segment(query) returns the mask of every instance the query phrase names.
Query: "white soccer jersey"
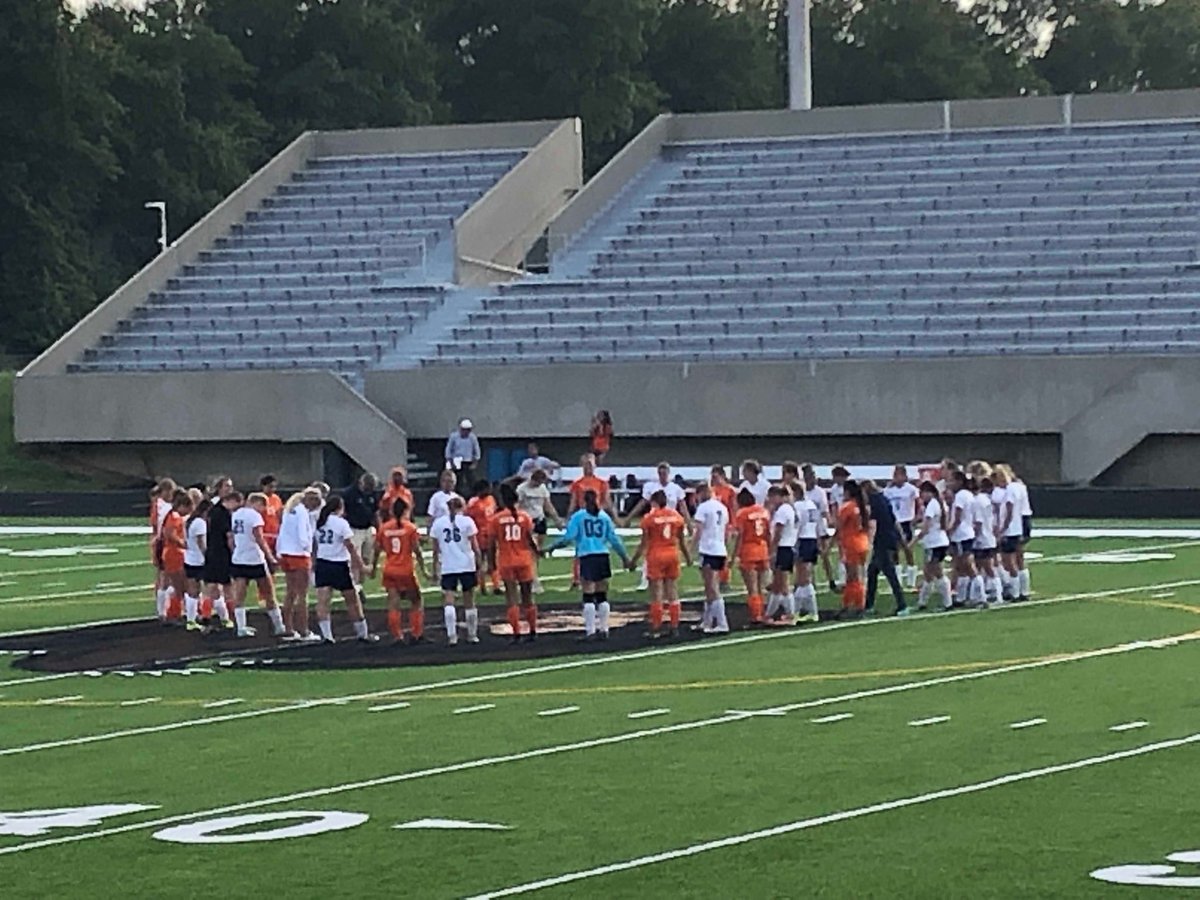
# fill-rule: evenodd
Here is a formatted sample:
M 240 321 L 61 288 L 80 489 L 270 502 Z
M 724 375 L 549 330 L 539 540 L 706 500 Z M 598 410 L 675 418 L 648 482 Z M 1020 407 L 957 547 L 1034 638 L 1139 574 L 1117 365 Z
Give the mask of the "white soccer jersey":
M 231 529 L 234 541 L 231 563 L 235 565 L 257 566 L 265 565 L 265 557 L 254 537 L 254 529 L 264 527 L 264 519 L 253 507 L 243 506 L 233 513 Z
M 729 523 L 729 514 L 727 508 L 719 500 L 709 499 L 699 505 L 694 516 L 698 534 L 698 549 L 701 554 L 716 557 L 727 556 L 726 535 Z
M 950 539 L 956 542 L 973 539 L 975 535 L 974 522 L 974 498 L 970 491 L 964 488 L 955 493 L 950 518 L 951 524 L 958 518 L 958 525 L 954 529 Z
M 350 524 L 341 516 L 332 513 L 322 525 L 318 526 L 316 533 L 316 557 L 320 560 L 337 563 L 345 563 L 351 560 L 350 551 L 345 542 L 353 540 L 354 534 Z
M 206 539 L 208 528 L 206 519 L 202 516 L 197 516 L 188 523 L 186 530 L 185 565 L 190 566 L 204 566 L 205 555 L 200 546 L 200 539 Z
M 277 552 L 282 555 L 295 556 L 311 556 L 315 529 L 316 516 L 310 516 L 309 511 L 303 504 L 299 504 L 284 515 L 281 523 L 276 545 Z
M 432 495 L 427 506 L 427 515 L 432 521 L 449 515 L 449 503 L 451 499 L 459 496 L 454 492 L 448 492 L 439 490 Z
M 993 488 L 991 495 L 991 501 L 993 509 L 995 528 L 1000 528 L 1003 522 L 1004 511 L 1007 495 L 1006 489 L 998 486 Z
M 817 506 L 807 496 L 803 496 L 792 505 L 797 517 L 798 539 L 818 539 L 821 519 L 821 513 Z
M 828 522 L 829 514 L 829 499 L 825 490 L 818 485 L 814 485 L 812 488 L 805 491 L 805 495 L 817 508 L 824 519 Z
M 1004 502 L 1001 511 L 1001 523 L 1005 522 L 1004 518 L 1007 514 L 1007 506 L 1011 504 L 1012 514 L 1005 531 L 1005 537 L 1020 537 L 1023 533 L 1023 525 L 1020 511 L 1022 507 L 1024 496 L 1024 486 L 1018 482 L 1013 482 L 1007 485 Z
M 900 485 L 891 484 L 884 488 L 883 493 L 890 504 L 895 518 L 898 523 L 912 522 L 916 517 L 916 508 L 919 491 L 911 482 L 906 482 Z
M 431 525 L 430 532 L 438 547 L 441 574 L 445 575 L 475 572 L 477 568 L 475 556 L 469 539 L 477 534 L 477 529 L 472 519 L 462 514 L 454 516 L 446 515 L 439 518 Z
M 1016 496 L 1018 500 L 1014 502 L 1014 515 L 1019 517 L 1032 516 L 1033 512 L 1030 502 L 1028 490 L 1025 484 L 1019 481 L 1012 481 L 1009 486 L 1010 489 L 1016 488 Z
M 924 523 L 925 533 L 922 539 L 922 545 L 927 549 L 934 549 L 949 546 L 949 539 L 942 525 L 942 512 L 941 501 L 937 499 L 931 499 L 924 509 Z
M 994 513 L 991 498 L 987 495 L 981 493 L 973 496 L 973 502 L 975 530 L 975 549 L 993 550 L 996 546 Z
M 760 476 L 756 482 L 752 484 L 747 480 L 743 480 L 738 488 L 738 494 L 743 490 L 747 490 L 754 496 L 756 504 L 764 505 L 770 485 L 767 479 Z
M 681 486 L 672 481 L 664 485 L 657 480 L 645 482 L 642 487 L 642 498 L 648 503 L 655 492 L 661 490 L 665 493 L 667 500 L 667 508 L 677 509 L 686 497 L 686 492 Z
M 524 512 L 536 523 L 545 518 L 545 502 L 551 498 L 551 493 L 548 485 L 544 483 L 537 487 L 531 482 L 524 482 L 517 487 L 518 509 Z
M 840 508 L 845 499 L 845 486 L 834 481 L 828 490 L 830 503 L 830 507 L 835 510 Z
M 797 541 L 798 529 L 796 511 L 790 503 L 783 503 L 774 513 L 772 517 L 772 533 L 774 534 L 777 525 L 783 525 L 778 544 L 782 547 L 794 547 Z

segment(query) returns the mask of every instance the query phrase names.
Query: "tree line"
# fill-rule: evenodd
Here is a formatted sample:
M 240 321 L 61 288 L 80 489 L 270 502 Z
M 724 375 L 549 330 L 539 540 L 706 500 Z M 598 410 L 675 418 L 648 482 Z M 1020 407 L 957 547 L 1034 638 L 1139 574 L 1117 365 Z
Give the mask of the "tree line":
M 303 130 L 582 116 L 588 171 L 594 171 L 657 113 L 780 107 L 786 103 L 786 0 L 150 0 L 144 6 L 92 5 L 79 13 L 63 0 L 0 0 L 0 352 L 21 360 L 36 354 L 153 256 L 157 225 L 143 203 L 161 198 L 170 204 L 173 240 Z M 1200 85 L 1200 0 L 812 0 L 814 96 L 818 106 L 1053 93 L 1158 89 Z

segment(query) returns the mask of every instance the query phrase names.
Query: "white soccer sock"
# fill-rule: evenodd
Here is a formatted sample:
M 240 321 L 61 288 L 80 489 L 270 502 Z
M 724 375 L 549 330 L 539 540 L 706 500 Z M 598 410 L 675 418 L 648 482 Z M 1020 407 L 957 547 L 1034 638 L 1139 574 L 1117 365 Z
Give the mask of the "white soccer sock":
M 725 609 L 725 603 L 723 599 L 718 597 L 712 604 L 715 626 L 718 630 L 729 631 L 729 626 Z
M 1003 600 L 1003 588 L 1001 578 L 996 574 L 991 580 L 995 600 L 999 601 Z
M 224 597 L 220 596 L 213 600 L 213 610 L 222 621 L 229 621 L 229 611 Z
M 161 589 L 156 591 L 156 607 L 157 615 L 160 619 L 166 617 L 167 607 L 167 595 L 165 590 Z
M 937 588 L 943 596 L 943 607 L 948 609 L 952 607 L 952 597 L 950 581 L 948 577 L 944 576 L 938 582 Z
M 764 615 L 765 619 L 771 619 L 778 611 L 782 603 L 780 595 L 773 593 L 769 593 L 767 605 Z
M 319 630 L 323 638 L 327 640 L 333 640 L 333 633 L 331 621 L 329 618 L 323 618 L 318 620 L 318 624 Z
M 594 634 L 596 629 L 596 606 L 594 602 L 585 602 L 582 607 L 585 636 L 590 636 Z
M 805 607 L 808 613 L 814 616 L 819 616 L 819 610 L 817 602 L 817 597 L 815 585 L 811 583 L 802 587 L 802 595 L 805 601 Z
M 970 585 L 970 580 L 964 576 L 959 576 L 954 585 L 954 589 L 955 601 L 960 604 L 964 604 L 968 597 L 968 593 Z
M 443 612 L 443 617 L 447 638 L 453 641 L 457 636 L 457 615 L 456 608 L 453 604 L 444 605 Z
M 364 619 L 353 622 L 353 625 L 357 639 L 363 639 L 367 638 L 369 633 L 368 628 L 368 624 L 365 618 Z
M 984 602 L 986 598 L 986 591 L 983 576 L 977 575 L 971 580 L 970 591 L 971 601 L 980 603 Z
M 239 606 L 234 611 L 234 616 L 238 630 L 244 630 L 247 626 L 247 615 L 244 607 Z
M 784 613 L 788 616 L 794 618 L 796 614 L 796 603 L 793 594 L 784 593 L 780 597 Z M 723 601 L 721 601 L 723 609 Z
M 701 621 L 701 628 L 707 628 L 711 626 L 712 620 L 712 613 L 710 600 L 703 600 L 703 611 Z
M 598 629 L 603 633 L 609 632 L 609 620 L 611 608 L 609 601 L 606 600 L 601 602 L 597 605 L 598 619 Z
M 478 626 L 478 608 L 471 607 L 465 610 L 465 617 L 468 637 L 472 639 L 477 638 Z
M 844 584 L 846 579 L 846 568 L 843 562 L 839 562 L 837 569 L 837 584 Z
M 1031 582 L 1029 569 L 1021 569 L 1018 573 L 1018 588 L 1020 596 L 1028 596 L 1030 592 L 1030 586 Z
M 267 614 L 271 622 L 274 634 L 277 635 L 283 634 L 285 630 L 281 610 L 277 607 L 267 610 Z
M 185 615 L 188 623 L 196 623 L 198 615 L 199 599 L 189 594 L 185 594 Z
M 918 594 L 918 608 L 924 608 L 927 604 L 931 586 L 927 580 L 920 587 Z

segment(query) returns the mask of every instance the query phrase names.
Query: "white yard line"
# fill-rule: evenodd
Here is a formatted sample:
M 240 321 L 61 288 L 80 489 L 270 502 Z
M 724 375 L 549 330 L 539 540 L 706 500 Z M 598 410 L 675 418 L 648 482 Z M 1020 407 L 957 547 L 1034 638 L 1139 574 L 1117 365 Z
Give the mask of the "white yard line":
M 1010 728 L 1016 730 L 1020 730 L 1041 725 L 1046 723 L 1047 719 L 1039 717 L 1011 723 Z
M 369 707 L 368 712 L 380 712 L 408 708 L 412 705 L 407 702 L 399 702 L 388 704 L 380 705 Z
M 1200 732 L 1180 738 L 1148 744 L 1126 750 L 1018 772 L 986 780 L 841 811 L 695 844 L 688 846 L 490 891 L 473 896 L 468 900 L 490 900 L 529 893 L 543 889 L 701 854 L 835 823 L 965 795 L 975 794 L 1000 787 L 1146 755 L 1200 742 Z
M 536 714 L 541 717 L 553 717 L 573 713 L 580 710 L 580 706 L 566 706 L 543 710 Z
M 634 712 L 627 715 L 627 719 L 639 719 L 659 716 L 670 713 L 670 708 L 656 708 L 652 709 Z
M 84 699 L 83 695 L 70 695 L 68 696 L 63 696 L 40 699 L 36 701 L 37 705 L 52 705 L 78 701 Z
M 80 566 L 62 567 L 37 570 L 13 570 L 4 572 L 6 578 L 15 577 L 23 577 L 53 575 L 134 567 L 141 566 L 145 567 L 149 565 L 145 560 L 139 560 Z
M 853 717 L 853 713 L 846 712 L 844 713 L 838 713 L 810 719 L 810 722 L 814 724 L 828 724 L 846 720 Z
M 231 698 L 221 700 L 213 701 L 202 704 L 202 708 L 209 709 L 220 708 L 228 706 L 241 704 L 245 701 L 241 698 Z
M 69 678 L 79 677 L 84 673 L 80 672 L 67 672 L 21 678 L 4 681 L 0 681 L 0 687 L 4 687 L 59 680 Z
M 1115 725 L 1108 729 L 1112 732 L 1121 732 L 1139 729 L 1146 727 L 1149 723 L 1143 720 L 1137 720 L 1121 724 Z
M 457 708 L 452 711 L 453 715 L 469 714 L 489 710 L 496 708 L 496 704 L 490 703 L 484 703 L 470 706 Z
M 908 725 L 912 727 L 922 727 L 944 723 L 952 720 L 950 715 L 936 716 L 908 721 Z
M 119 705 L 123 707 L 137 706 L 160 702 L 161 698 L 157 697 L 149 697 L 145 698 L 121 701 Z
M 152 583 L 144 586 L 135 586 L 101 589 L 95 588 L 79 591 L 52 593 L 5 598 L 0 598 L 0 604 L 23 603 L 39 602 L 49 600 L 85 597 L 99 595 L 126 594 L 132 597 L 152 591 L 154 587 Z

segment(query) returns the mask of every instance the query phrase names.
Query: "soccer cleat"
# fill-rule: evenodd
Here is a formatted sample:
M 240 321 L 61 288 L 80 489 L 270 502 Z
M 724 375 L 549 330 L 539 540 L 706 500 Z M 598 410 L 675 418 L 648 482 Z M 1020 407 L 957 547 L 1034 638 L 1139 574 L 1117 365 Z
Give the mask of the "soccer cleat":
M 796 624 L 803 624 L 819 622 L 819 615 L 814 613 L 807 613 L 797 616 L 795 620 Z
M 235 628 L 235 624 L 232 619 L 222 620 L 222 627 L 227 630 L 231 630 Z
M 303 640 L 303 636 L 296 632 L 293 631 L 284 633 L 280 636 L 281 642 L 299 642 Z
M 467 639 L 467 643 L 476 644 L 480 643 L 480 638 L 476 635 L 468 635 Z
M 898 609 L 895 614 L 896 617 L 909 617 L 912 613 L 912 609 L 909 607 L 903 607 L 905 608 Z
M 525 643 L 535 643 L 537 638 L 537 632 L 531 632 L 526 635 L 524 639 Z
M 247 627 L 237 629 L 236 636 L 240 638 L 254 637 L 257 633 L 256 629 L 250 626 L 245 626 Z
M 309 631 L 300 638 L 305 643 L 321 643 L 323 640 L 321 636 L 313 632 Z
M 451 647 L 458 645 L 458 639 L 457 635 L 452 635 L 447 637 L 446 646 Z
M 379 642 L 379 636 L 375 634 L 369 634 L 357 638 L 357 642 L 365 644 L 374 644 Z
M 189 621 L 186 626 L 186 630 L 194 632 L 197 631 L 203 631 L 204 629 L 202 625 L 197 621 Z

